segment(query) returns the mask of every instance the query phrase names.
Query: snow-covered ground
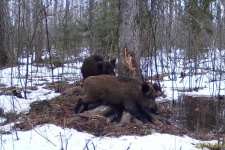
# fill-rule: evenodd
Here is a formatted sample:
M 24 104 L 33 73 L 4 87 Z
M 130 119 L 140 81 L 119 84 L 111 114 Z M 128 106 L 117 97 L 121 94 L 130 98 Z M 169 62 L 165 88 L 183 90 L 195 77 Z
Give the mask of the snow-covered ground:
M 20 150 L 24 149 L 28 150 L 32 149 L 33 150 L 41 150 L 39 149 L 46 150 L 58 150 L 62 148 L 70 150 L 80 150 L 84 149 L 95 150 L 93 149 L 100 150 L 125 150 L 129 149 L 134 150 L 147 150 L 151 149 L 158 150 L 192 150 L 196 148 L 196 143 L 199 143 L 203 141 L 196 140 L 186 136 L 183 137 L 166 134 L 153 133 L 149 135 L 143 136 L 132 136 L 110 137 L 96 137 L 90 134 L 86 133 L 79 132 L 74 129 L 62 128 L 51 124 L 44 124 L 46 125 L 39 126 L 34 129 L 30 131 L 22 132 L 18 132 L 19 141 L 17 139 L 15 133 L 7 135 L 2 135 L 2 149 L 10 150 L 11 149 Z M 216 141 L 209 141 L 212 143 L 216 143 Z M 210 143 L 206 141 L 205 141 L 205 142 Z
M 12 129 L 13 123 L 1 126 L 0 127 L 0 131 L 10 131 L 12 134 L 0 134 L 0 150 L 11 150 L 30 149 L 35 150 L 66 149 L 70 150 L 89 149 L 104 150 L 108 149 L 123 150 L 128 149 L 137 150 L 141 149 L 174 150 L 178 149 L 181 150 L 188 150 L 199 149 L 195 147 L 199 143 L 217 143 L 217 141 L 201 141 L 185 136 L 177 136 L 166 134 L 155 133 L 153 130 L 152 134 L 144 136 L 132 136 L 110 137 L 96 137 L 87 133 L 79 132 L 74 129 L 62 128 L 52 124 L 47 124 L 39 126 L 29 131 L 18 131 L 17 133 Z M 12 112 L 14 103 L 15 110 L 17 113 L 22 112 L 27 112 L 29 109 L 29 104 L 38 100 L 49 100 L 60 95 L 54 91 L 43 88 L 46 82 L 52 82 L 52 74 L 51 70 L 45 67 L 38 67 L 29 65 L 29 70 L 28 68 L 29 75 L 28 86 L 38 85 L 37 90 L 31 91 L 27 96 L 28 99 L 16 98 L 12 96 L 2 95 L 0 97 L 0 107 L 6 112 Z M 212 72 L 204 70 L 197 70 L 203 74 L 194 75 L 183 79 L 179 78 L 179 74 L 170 75 L 170 80 L 167 75 L 161 83 L 164 93 L 168 96 L 165 98 L 158 98 L 157 101 L 177 99 L 181 93 L 171 89 L 194 87 L 204 87 L 197 92 L 186 92 L 185 95 L 203 95 L 207 96 L 218 94 L 218 89 L 219 81 L 215 82 L 210 82 L 212 78 Z M 24 58 L 19 61 L 26 63 L 22 66 L 9 68 L 0 71 L 0 83 L 4 84 L 8 87 L 14 86 L 15 87 L 24 87 L 26 70 L 26 64 L 27 60 Z M 168 56 L 162 50 L 162 54 L 157 54 L 163 56 L 163 61 L 158 56 L 157 61 L 158 66 L 163 62 L 164 66 L 168 65 L 169 68 L 166 69 L 159 66 L 158 69 L 159 73 L 172 72 L 179 72 L 183 71 L 183 51 L 174 51 Z M 79 67 L 83 64 L 79 62 L 67 64 L 63 67 L 54 69 L 54 81 L 59 80 L 58 76 L 63 74 L 62 79 L 73 78 L 76 76 L 81 76 Z M 201 57 L 205 60 L 198 60 L 200 68 L 212 68 L 211 60 L 216 60 L 210 57 L 212 52 L 210 52 Z M 220 83 L 222 88 L 220 92 L 221 96 L 225 94 L 224 85 L 224 81 Z M 150 61 L 142 59 L 142 65 L 145 66 Z M 223 57 L 224 51 L 221 56 L 218 51 L 216 51 L 215 57 Z M 222 62 L 218 59 L 214 63 L 219 67 Z M 5 118 L 0 118 L 0 126 L 5 120 Z M 186 67 L 191 67 L 192 63 L 186 65 Z M 166 59 L 170 59 L 169 63 L 167 63 Z M 152 64 L 154 70 L 155 70 L 154 63 Z M 179 57 L 179 61 L 175 63 L 175 62 Z M 176 80 L 171 81 L 171 77 Z M 83 53 L 79 55 L 83 57 Z M 75 80 L 70 82 L 75 82 Z

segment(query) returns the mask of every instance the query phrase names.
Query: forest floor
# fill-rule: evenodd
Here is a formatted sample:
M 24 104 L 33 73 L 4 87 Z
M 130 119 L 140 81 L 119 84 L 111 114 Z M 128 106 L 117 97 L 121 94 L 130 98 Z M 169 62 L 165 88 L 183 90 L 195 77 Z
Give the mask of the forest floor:
M 23 85 L 27 71 L 27 65 L 22 65 L 1 70 L 0 97 L 0 133 L 3 142 L 0 147 L 4 149 L 19 149 L 23 149 L 26 143 L 27 149 L 31 149 L 35 146 L 36 149 L 51 149 L 52 145 L 45 141 L 43 135 L 47 136 L 47 141 L 52 140 L 59 149 L 62 148 L 58 141 L 62 141 L 62 137 L 61 133 L 65 134 L 65 138 L 72 149 L 76 148 L 79 149 L 84 148 L 87 143 L 86 139 L 94 139 L 95 144 L 103 149 L 119 145 L 120 149 L 122 144 L 117 141 L 123 141 L 124 147 L 128 149 L 131 142 L 134 147 L 133 149 L 149 149 L 149 145 L 155 146 L 159 149 L 182 149 L 198 149 L 197 144 L 205 142 L 216 143 L 219 137 L 225 139 L 224 116 L 225 105 L 215 102 L 217 101 L 224 102 L 225 90 L 219 87 L 225 87 L 223 82 L 225 78 L 214 77 L 215 72 L 208 70 L 213 68 L 212 64 L 219 66 L 220 59 L 215 59 L 211 57 L 211 53 L 209 53 L 204 60 L 200 61 L 200 66 L 201 70 L 198 70 L 199 74 L 195 74 L 181 65 L 177 67 L 175 75 L 169 63 L 168 69 L 159 67 L 158 70 L 163 70 L 163 76 L 160 76 L 160 83 L 167 98 L 158 97 L 156 100 L 159 108 L 159 116 L 171 123 L 164 123 L 156 126 L 150 123 L 137 122 L 121 125 L 116 122 L 108 122 L 106 118 L 98 115 L 82 116 L 78 119 L 74 113 L 75 106 L 79 97 L 84 95 L 82 86 L 82 82 L 79 82 L 81 75 L 80 68 L 83 63 L 79 62 L 66 64 L 65 67 L 59 67 L 53 71 L 44 66 L 40 67 L 29 65 L 30 69 L 26 94 L 28 99 L 23 98 L 19 98 L 12 95 L 12 90 L 16 88 L 23 91 Z M 189 62 L 183 62 L 185 56 L 179 53 L 169 55 L 173 56 L 184 56 L 179 59 L 180 64 L 186 64 Z M 183 121 L 184 125 L 191 124 L 196 130 L 191 130 L 186 126 L 178 126 Z M 219 101 L 215 96 L 219 89 L 223 97 Z M 180 79 L 180 72 L 185 70 L 187 77 Z M 192 99 L 180 100 L 180 96 L 185 96 L 195 97 Z M 171 64 L 176 64 L 178 61 L 176 57 L 171 57 Z M 182 110 L 187 111 L 188 118 L 181 118 L 183 114 Z M 217 112 L 212 107 L 216 108 L 217 104 L 222 107 Z M 25 58 L 20 60 L 24 64 L 29 61 Z M 199 101 L 207 101 L 207 105 L 200 103 L 196 103 Z M 189 118 L 191 112 L 196 119 Z M 19 133 L 19 140 L 13 135 Z M 210 116 L 211 121 L 207 121 L 207 115 Z M 177 106 L 171 105 L 174 101 Z M 217 63 L 209 63 L 215 61 L 219 61 Z M 168 65 L 166 61 L 164 67 Z M 157 134 L 159 133 L 169 133 L 167 134 Z M 41 145 L 40 140 L 44 140 Z M 167 59 L 167 55 L 165 55 L 165 60 Z M 63 81 L 61 82 L 53 82 L 55 81 Z M 220 134 L 216 134 L 218 130 Z M 142 139 L 146 139 L 145 143 Z M 106 143 L 102 145 L 102 141 Z M 124 138 L 124 135 L 129 135 Z
M 170 124 L 163 123 L 162 125 L 154 125 L 150 123 L 134 122 L 129 123 L 131 124 L 119 125 L 114 122 L 107 122 L 106 118 L 97 115 L 85 116 L 78 119 L 80 120 L 75 119 L 74 108 L 77 102 L 77 99 L 84 94 L 82 90 L 82 82 L 77 82 L 77 83 L 68 87 L 60 87 L 62 89 L 66 89 L 61 92 L 61 95 L 49 101 L 37 101 L 30 104 L 31 108 L 29 112 L 26 116 L 22 116 L 19 120 L 20 124 L 16 126 L 23 130 L 28 130 L 32 129 L 38 125 L 41 125 L 47 123 L 55 124 L 64 128 L 73 128 L 83 132 L 87 132 L 92 134 L 96 136 L 112 136 L 117 137 L 123 135 L 145 135 L 150 134 L 154 132 L 162 133 L 166 133 L 174 135 L 187 135 L 194 138 L 202 140 L 210 140 L 218 138 L 209 130 L 202 129 L 197 132 L 190 131 L 186 129 L 177 128 L 170 120 L 173 114 L 173 110 L 166 108 L 162 104 L 158 104 L 159 110 L 159 115 L 164 118 L 171 122 Z M 55 87 L 59 87 L 58 83 L 50 84 L 45 87 L 49 89 Z

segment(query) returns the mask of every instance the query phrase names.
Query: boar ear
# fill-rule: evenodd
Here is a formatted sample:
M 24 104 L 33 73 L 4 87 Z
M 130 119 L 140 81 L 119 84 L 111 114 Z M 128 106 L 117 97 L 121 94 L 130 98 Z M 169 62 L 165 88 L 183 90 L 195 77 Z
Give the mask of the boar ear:
M 116 59 L 112 59 L 110 62 L 113 66 L 115 69 L 116 63 Z
M 149 92 L 149 85 L 147 83 L 143 83 L 142 86 L 142 91 L 144 95 L 148 92 Z

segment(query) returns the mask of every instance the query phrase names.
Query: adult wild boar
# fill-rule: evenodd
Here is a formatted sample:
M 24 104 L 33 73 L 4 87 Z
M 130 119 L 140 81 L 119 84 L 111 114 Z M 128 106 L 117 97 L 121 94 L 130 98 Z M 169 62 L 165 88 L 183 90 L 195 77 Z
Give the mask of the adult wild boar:
M 156 113 L 157 109 L 157 106 L 155 101 L 156 95 L 156 93 L 152 85 L 147 84 L 132 78 L 124 76 L 120 76 L 116 77 L 117 76 L 104 75 L 101 75 L 97 76 L 93 76 L 89 77 L 85 80 L 84 81 L 84 86 L 83 84 L 84 90 L 86 95 L 79 99 L 79 100 L 75 108 L 75 113 L 77 113 L 81 105 L 84 105 L 84 110 L 87 110 L 87 106 L 90 104 L 101 102 L 99 103 L 106 105 L 111 105 L 122 106 L 125 110 L 129 111 L 132 115 L 136 115 L 138 114 L 138 110 L 140 109 L 150 118 L 151 118 L 150 113 Z
M 104 61 L 104 58 L 102 56 L 98 55 L 93 55 L 85 59 L 81 68 L 81 72 L 83 76 L 83 79 L 85 79 L 90 76 L 95 76 L 103 74 L 111 75 L 115 75 L 114 68 L 115 70 L 115 62 L 116 62 L 114 58 L 111 62 L 107 61 Z

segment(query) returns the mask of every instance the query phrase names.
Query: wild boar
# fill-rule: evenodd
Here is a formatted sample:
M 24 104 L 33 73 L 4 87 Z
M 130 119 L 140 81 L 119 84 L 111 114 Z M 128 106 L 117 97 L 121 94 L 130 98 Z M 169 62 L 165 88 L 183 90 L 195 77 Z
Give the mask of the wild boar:
M 156 95 L 154 88 L 150 85 L 144 82 L 144 83 L 133 78 L 128 77 L 124 76 L 120 76 L 116 77 L 117 76 L 104 75 L 101 75 L 97 76 L 91 76 L 84 80 L 84 86 L 83 84 L 84 90 L 86 95 L 79 99 L 77 104 L 75 108 L 75 113 L 77 113 L 81 105 L 84 105 L 84 109 L 86 110 L 89 103 L 90 104 L 100 102 L 105 105 L 114 105 L 119 106 L 128 111 L 133 115 L 137 115 L 139 109 L 140 109 L 149 117 L 150 117 L 150 113 L 156 113 L 157 109 L 157 106 L 155 101 Z
M 111 62 L 107 61 L 104 61 L 104 58 L 102 56 L 98 55 L 94 55 L 92 56 L 91 56 L 85 59 L 81 68 L 81 72 L 83 76 L 83 79 L 85 79 L 90 76 L 95 76 L 103 74 L 112 75 L 116 76 L 115 75 L 115 71 L 114 73 L 115 65 L 115 61 L 116 63 L 115 59 L 111 60 Z

